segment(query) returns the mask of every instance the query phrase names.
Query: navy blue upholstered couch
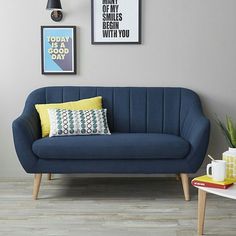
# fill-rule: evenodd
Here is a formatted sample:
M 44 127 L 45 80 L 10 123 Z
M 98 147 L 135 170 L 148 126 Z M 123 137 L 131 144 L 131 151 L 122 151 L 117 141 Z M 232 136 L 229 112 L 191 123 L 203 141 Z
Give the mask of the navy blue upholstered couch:
M 202 164 L 208 145 L 210 126 L 208 119 L 203 115 L 200 101 L 198 95 L 190 90 L 182 88 L 138 88 L 132 87 L 128 88 L 110 87 L 47 87 L 35 90 L 28 96 L 23 113 L 13 123 L 13 132 L 15 147 L 19 160 L 26 172 L 36 174 L 34 197 L 37 198 L 42 173 L 137 173 L 142 174 L 165 173 L 180 174 L 186 199 L 189 200 L 187 173 L 195 173 Z M 34 104 L 66 102 L 91 97 L 101 95 L 103 99 L 103 107 L 108 109 L 108 120 L 112 136 L 76 136 L 45 138 L 41 138 L 40 120 L 35 108 Z

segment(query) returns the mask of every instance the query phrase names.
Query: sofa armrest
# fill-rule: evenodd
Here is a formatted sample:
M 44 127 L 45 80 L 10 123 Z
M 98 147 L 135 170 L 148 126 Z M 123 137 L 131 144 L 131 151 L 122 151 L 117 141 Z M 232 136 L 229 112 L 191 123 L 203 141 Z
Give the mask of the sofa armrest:
M 26 172 L 31 173 L 35 173 L 36 166 L 38 158 L 37 157 L 32 151 L 32 146 L 33 142 L 41 137 L 41 132 L 39 120 L 36 113 L 32 111 L 32 112 L 24 113 L 13 122 L 12 126 L 14 142 L 15 147 L 17 155 L 19 159 L 19 160 Z
M 210 123 L 208 119 L 202 114 L 201 109 L 192 108 L 187 115 L 184 121 L 183 122 L 180 133 L 181 137 L 182 137 L 190 143 L 191 147 L 190 151 L 187 157 L 186 158 L 187 163 L 189 167 L 189 173 L 195 173 L 200 167 L 205 157 L 206 152 L 208 147 L 210 131 Z

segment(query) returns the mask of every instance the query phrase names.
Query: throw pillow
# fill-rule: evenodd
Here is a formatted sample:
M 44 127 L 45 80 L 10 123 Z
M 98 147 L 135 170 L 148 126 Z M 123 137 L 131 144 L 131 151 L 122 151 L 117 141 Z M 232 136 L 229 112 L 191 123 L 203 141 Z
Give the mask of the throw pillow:
M 49 116 L 50 120 L 50 137 L 55 136 L 81 135 L 109 135 L 110 133 L 107 121 L 107 109 L 95 110 L 76 110 L 54 109 L 48 109 Z
M 91 98 L 87 99 L 84 99 L 77 101 L 62 103 L 42 104 L 36 104 L 35 107 L 38 113 L 39 113 L 41 124 L 42 133 L 42 137 L 45 137 L 49 135 L 50 131 L 50 124 L 48 112 L 47 110 L 50 109 L 60 109 L 77 110 L 81 110 L 98 109 L 102 109 L 102 97 L 100 96 Z

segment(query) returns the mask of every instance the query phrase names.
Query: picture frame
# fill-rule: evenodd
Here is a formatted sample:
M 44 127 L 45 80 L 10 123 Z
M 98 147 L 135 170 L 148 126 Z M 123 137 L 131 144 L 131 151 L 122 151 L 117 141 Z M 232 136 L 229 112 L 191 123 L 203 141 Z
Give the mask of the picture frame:
M 91 0 L 91 40 L 92 44 L 141 44 L 141 0 Z
M 76 74 L 76 26 L 41 26 L 41 70 L 42 74 Z

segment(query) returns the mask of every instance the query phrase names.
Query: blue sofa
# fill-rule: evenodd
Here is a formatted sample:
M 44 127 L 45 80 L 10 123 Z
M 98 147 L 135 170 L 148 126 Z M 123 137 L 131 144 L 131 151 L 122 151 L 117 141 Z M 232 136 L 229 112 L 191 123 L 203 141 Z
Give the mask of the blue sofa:
M 13 132 L 15 148 L 20 162 L 26 172 L 35 174 L 34 191 L 34 198 L 37 199 L 42 173 L 100 173 L 141 174 L 166 173 L 180 175 L 184 191 L 185 199 L 189 201 L 188 173 L 195 173 L 202 164 L 208 146 L 210 127 L 209 120 L 203 115 L 200 101 L 198 95 L 189 89 L 182 88 L 108 87 L 45 87 L 33 91 L 28 97 L 22 114 L 13 123 Z M 34 106 L 35 104 L 56 103 L 71 101 L 101 95 L 103 99 L 103 107 L 108 109 L 108 121 L 112 136 L 77 136 L 41 138 L 41 129 L 39 116 Z

